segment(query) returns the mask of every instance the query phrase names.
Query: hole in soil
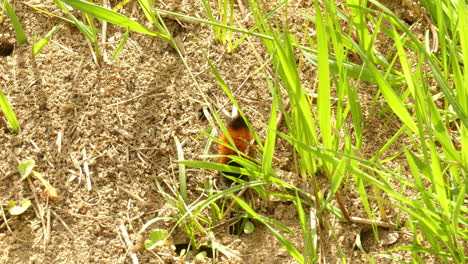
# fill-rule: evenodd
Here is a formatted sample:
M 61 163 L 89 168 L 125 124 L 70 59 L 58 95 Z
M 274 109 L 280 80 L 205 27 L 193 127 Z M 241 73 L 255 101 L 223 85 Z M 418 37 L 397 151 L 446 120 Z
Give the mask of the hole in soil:
M 231 219 L 229 220 L 227 224 L 228 226 L 228 230 L 229 234 L 239 236 L 243 234 L 250 234 L 254 230 L 256 225 L 254 220 L 245 216 L 245 214 L 240 215 L 236 215 L 232 213 L 231 215 Z
M 176 244 L 175 247 L 176 248 L 175 251 L 177 255 L 181 255 L 181 253 L 184 249 L 186 253 L 187 252 L 191 252 L 191 254 L 195 256 L 196 255 L 202 252 L 206 252 L 206 257 L 211 258 L 213 258 L 213 250 L 211 247 L 207 246 L 199 246 L 201 247 L 197 250 L 194 250 L 194 247 L 192 246 L 188 243 L 183 243 L 179 244 Z
M 405 16 L 404 15 L 403 20 L 410 26 L 414 24 L 414 20 Z
M 369 252 L 373 248 L 384 245 L 390 245 L 394 243 L 398 240 L 399 236 L 397 232 L 390 231 L 384 228 L 379 228 L 378 230 L 380 241 L 376 241 L 372 229 L 366 229 L 362 230 L 357 236 L 354 249 L 356 250 L 360 249 L 358 243 L 361 243 L 362 248 L 365 252 Z
M 360 242 L 364 251 L 367 252 L 369 252 L 369 248 L 372 244 L 373 238 L 373 232 L 370 228 L 370 230 L 361 230 L 360 234 L 357 236 L 360 236 Z M 359 249 L 357 245 L 355 245 L 355 250 Z
M 13 45 L 9 43 L 4 42 L 0 42 L 0 56 L 4 57 L 9 56 L 11 55 L 14 49 L 14 45 Z
M 204 112 L 203 108 L 200 108 L 198 114 L 198 120 L 203 121 L 207 121 L 207 118 Z

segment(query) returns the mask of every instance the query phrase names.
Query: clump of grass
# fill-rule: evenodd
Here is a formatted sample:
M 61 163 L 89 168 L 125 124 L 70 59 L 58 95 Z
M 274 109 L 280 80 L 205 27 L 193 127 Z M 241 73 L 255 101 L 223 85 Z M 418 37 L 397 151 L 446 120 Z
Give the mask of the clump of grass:
M 137 32 L 164 39 L 170 43 L 176 50 L 180 51 L 176 43 L 171 36 L 161 17 L 159 15 L 155 10 L 156 9 L 154 1 L 146 0 L 140 0 L 138 1 L 146 17 L 157 29 L 153 30 L 146 27 L 126 16 L 119 13 L 116 10 L 120 9 L 124 4 L 116 6 L 115 10 L 105 8 L 88 1 L 72 0 L 53 0 L 70 18 L 72 23 L 76 25 L 77 27 L 87 39 L 92 47 L 94 60 L 99 65 L 101 61 L 101 54 L 99 46 L 98 37 L 99 32 L 96 27 L 94 20 L 104 21 L 126 28 L 127 30 L 117 49 L 114 53 L 113 58 L 117 56 L 126 40 L 129 31 Z M 83 17 L 83 21 L 78 19 L 70 12 L 70 8 L 76 9 L 82 12 Z
M 178 212 L 173 218 L 174 226 L 170 232 L 162 231 L 153 236 L 153 242 L 166 241 L 176 227 L 182 226 L 193 248 L 199 248 L 225 219 L 228 208 L 225 201 L 233 201 L 243 216 L 253 219 L 266 226 L 284 248 L 300 263 L 311 263 L 317 260 L 323 242 L 317 239 L 332 225 L 323 215 L 327 211 L 341 220 L 356 221 L 343 205 L 340 191 L 345 184 L 354 183 L 363 207 L 378 240 L 379 236 L 377 225 L 383 221 L 390 222 L 383 206 L 407 214 L 408 221 L 389 225 L 400 229 L 403 224 L 413 230 L 412 243 L 389 250 L 383 258 L 393 251 L 409 250 L 414 262 L 424 262 L 421 253 L 433 254 L 443 263 L 465 263 L 467 259 L 463 244 L 468 238 L 466 232 L 466 177 L 468 165 L 468 70 L 463 66 L 468 64 L 468 7 L 465 1 L 421 1 L 428 11 L 428 17 L 438 30 L 439 53 L 433 51 L 430 37 L 422 40 L 390 10 L 375 0 L 363 1 L 349 0 L 339 5 L 334 1 L 314 1 L 315 14 L 301 12 L 308 22 L 304 27 L 304 33 L 314 27 L 317 39 L 305 34 L 303 41 L 298 41 L 288 26 L 287 0 L 267 13 L 258 1 L 248 0 L 249 8 L 256 25 L 249 30 L 232 26 L 236 19 L 232 0 L 217 1 L 222 21 L 217 23 L 208 1 L 201 1 L 209 20 L 204 20 L 157 9 L 154 1 L 138 0 L 142 10 L 155 29 L 149 29 L 121 14 L 86 1 L 72 0 L 54 0 L 89 40 L 97 57 L 99 52 L 95 19 L 107 21 L 127 29 L 126 33 L 133 31 L 164 39 L 178 49 L 159 14 L 164 13 L 212 25 L 217 38 L 232 51 L 244 38 L 259 37 L 268 53 L 274 76 L 264 78 L 272 98 L 265 140 L 254 133 L 254 138 L 260 154 L 256 160 L 241 153 L 230 157 L 243 167 L 237 167 L 205 161 L 185 161 L 181 144 L 176 140 L 179 163 L 178 177 L 174 177 L 177 187 L 168 184 L 167 189 L 157 183 L 159 192 Z M 358 92 L 358 82 L 371 82 L 379 88 L 374 97 L 382 101 L 392 117 L 398 118 L 401 124 L 396 133 L 375 153 L 368 153 L 371 158 L 362 158 L 363 132 L 367 124 Z M 288 239 L 289 229 L 262 215 L 243 198 L 235 195 L 251 188 L 267 204 L 272 196 L 293 202 L 297 209 L 303 240 L 302 250 Z M 194 200 L 187 194 L 185 166 L 248 175 L 249 181 L 238 180 L 238 184 L 217 192 L 207 183 L 204 195 Z M 284 182 L 277 176 L 273 162 L 275 142 L 279 139 L 289 142 L 295 150 L 297 174 L 315 190 L 312 194 Z M 310 63 L 318 68 L 318 87 L 316 91 L 304 85 L 300 77 L 302 63 Z M 241 109 L 230 90 L 212 63 L 207 60 L 218 83 L 233 105 Z M 4 95 L 0 92 L 0 103 L 12 127 L 19 127 Z M 379 53 L 375 41 L 380 34 L 391 40 L 391 47 L 386 54 Z M 411 170 L 404 176 L 399 169 L 391 170 L 385 166 L 389 161 L 395 162 L 398 156 Z M 332 188 L 326 193 L 318 187 L 317 172 L 324 172 Z M 283 115 L 287 129 L 286 133 L 279 132 L 276 126 L 279 112 Z M 211 109 L 215 122 L 211 125 L 227 132 L 216 111 Z M 72 7 L 83 12 L 83 22 L 74 17 L 66 6 Z M 232 31 L 244 34 L 237 43 L 232 44 Z M 213 238 L 209 243 L 217 250 L 223 250 Z M 357 55 L 359 63 L 350 61 L 349 54 Z M 409 144 L 398 145 L 402 137 L 409 139 Z M 212 133 L 208 142 L 220 142 Z M 405 189 L 415 193 L 414 197 L 406 197 Z M 340 259 L 345 260 L 344 251 L 339 247 Z M 349 32 L 342 31 L 344 22 L 350 28 Z M 332 205 L 332 199 L 338 200 L 339 208 Z M 389 153 L 390 146 L 396 147 L 396 153 Z M 202 158 L 217 158 L 217 155 L 209 155 Z M 185 67 L 190 70 L 181 53 Z M 370 261 L 375 257 L 366 253 Z
M 64 13 L 68 16 L 75 25 L 86 38 L 91 48 L 94 60 L 97 65 L 100 65 L 102 60 L 98 40 L 98 31 L 94 23 L 93 19 L 94 17 L 88 13 L 84 12 L 83 14 L 83 22 L 74 16 L 70 10 L 72 10 L 71 7 L 81 6 L 84 4 L 89 2 L 75 1 L 66 1 L 54 0 L 54 3 L 61 8 Z M 92 2 L 88 4 L 93 5 Z M 77 6 L 73 6 L 74 3 Z M 97 6 L 92 9 L 96 9 Z M 83 5 L 86 7 L 87 5 Z
M 232 27 L 234 20 L 235 16 L 234 9 L 234 0 L 217 0 L 217 10 L 219 14 L 220 20 L 219 24 Z M 215 40 L 219 41 L 223 45 L 227 45 L 228 52 L 231 52 L 233 49 L 232 40 L 233 42 L 233 32 L 225 27 L 221 27 L 213 26 L 214 36 L 215 36 Z M 217 18 L 216 20 L 211 7 L 210 1 L 202 0 L 201 3 L 209 20 L 213 23 L 217 23 Z
M 464 215 L 468 209 L 463 205 L 466 192 L 466 163 L 467 121 L 466 86 L 467 72 L 462 66 L 466 59 L 466 36 L 466 2 L 442 1 L 430 16 L 435 21 L 441 32 L 450 32 L 450 37 L 440 36 L 442 57 L 433 54 L 426 43 L 419 40 L 409 27 L 384 6 L 373 0 L 376 9 L 369 9 L 364 2 L 349 1 L 340 8 L 347 9 L 349 15 L 336 7 L 335 1 L 323 2 L 315 1 L 315 16 L 303 13 L 316 27 L 317 40 L 308 39 L 309 46 L 302 46 L 289 31 L 286 11 L 283 16 L 285 25 L 281 28 L 273 27 L 275 23 L 265 20 L 265 11 L 254 1 L 249 1 L 249 6 L 258 26 L 255 36 L 260 36 L 271 57 L 276 75 L 272 83 L 279 82 L 286 91 L 290 107 L 273 94 L 271 120 L 275 119 L 277 108 L 284 113 L 288 134 L 281 134 L 269 124 L 267 141 L 278 135 L 292 144 L 298 156 L 297 168 L 304 181 L 311 183 L 316 191 L 311 199 L 314 209 L 303 199 L 295 200 L 303 227 L 304 241 L 308 243 L 318 236 L 309 226 L 311 222 L 318 219 L 324 226 L 330 226 L 322 216 L 324 209 L 352 221 L 357 221 L 353 216 L 347 215 L 346 208 L 341 207 L 341 214 L 329 204 L 334 194 L 339 201 L 339 189 L 352 176 L 377 240 L 379 236 L 376 226 L 379 218 L 388 221 L 383 205 L 387 204 L 393 210 L 406 212 L 409 220 L 404 224 L 413 230 L 414 238 L 411 245 L 396 248 L 393 250 L 411 250 L 414 261 L 423 261 L 418 253 L 431 253 L 445 263 L 464 263 L 466 259 L 462 241 L 466 240 Z M 375 98 L 382 97 L 392 114 L 400 120 L 402 125 L 386 144 L 369 159 L 365 159 L 359 154 L 363 143 L 362 132 L 366 125 L 355 83 L 351 82 L 349 77 L 364 81 L 374 82 L 379 88 Z M 246 168 L 231 168 L 230 166 L 199 162 L 183 162 L 187 165 L 214 170 L 240 172 L 251 175 L 251 179 L 265 179 L 270 184 L 280 184 L 271 167 L 271 142 L 263 144 L 256 138 L 263 159 L 256 167 L 244 161 Z M 307 89 L 302 86 L 299 76 L 300 68 L 297 64 L 297 49 L 318 68 L 317 106 L 311 105 L 313 101 Z M 301 263 L 312 263 L 318 256 L 317 247 L 308 247 L 302 254 L 288 246 L 287 251 Z M 392 171 L 384 167 L 386 163 L 402 155 L 412 171 L 409 175 L 402 175 L 399 170 Z M 393 49 L 386 54 L 380 54 L 375 47 L 376 34 L 384 34 L 393 41 Z M 321 168 L 325 172 L 333 190 L 325 197 L 317 185 L 316 172 Z M 409 146 L 401 146 L 397 153 L 388 153 L 389 147 L 397 142 L 405 134 L 413 141 Z M 259 219 L 254 211 L 237 198 L 232 198 L 246 211 L 255 218 Z M 363 63 L 360 65 L 349 61 L 347 55 L 352 53 L 357 54 Z M 219 76 L 215 73 L 216 78 L 228 97 L 234 101 Z M 414 199 L 407 198 L 403 190 L 409 189 L 416 193 Z M 343 20 L 351 26 L 352 32 L 341 31 Z M 373 21 L 374 29 L 372 34 L 362 21 Z M 317 218 L 306 218 L 307 212 L 317 212 Z M 430 85 L 434 79 L 439 86 L 434 90 Z M 379 209 L 377 216 L 373 208 L 374 201 Z M 434 102 L 443 101 L 443 110 Z M 422 65 L 429 65 L 431 72 L 426 71 Z M 390 180 L 397 182 L 397 187 L 389 184 Z M 430 247 L 424 247 L 422 241 L 430 243 Z M 391 158 L 381 159 L 385 152 Z M 430 8 L 435 3 L 425 1 Z M 309 205 L 304 213 L 304 202 Z M 357 32 L 357 39 L 353 37 L 353 31 Z M 283 197 L 289 197 L 285 194 L 274 194 Z M 418 55 L 410 58 L 412 52 Z M 370 194 L 367 185 L 372 187 Z M 284 239 L 278 238 L 283 245 Z M 238 156 L 236 161 L 243 161 Z

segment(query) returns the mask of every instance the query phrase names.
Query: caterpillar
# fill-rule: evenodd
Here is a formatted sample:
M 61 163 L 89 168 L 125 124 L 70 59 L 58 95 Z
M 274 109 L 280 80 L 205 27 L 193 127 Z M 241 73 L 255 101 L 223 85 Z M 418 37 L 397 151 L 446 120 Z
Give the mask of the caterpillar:
M 239 115 L 235 115 L 228 124 L 226 128 L 228 133 L 236 147 L 238 151 L 245 153 L 253 137 L 248 127 L 243 118 Z M 239 164 L 225 155 L 237 155 L 237 153 L 232 146 L 230 149 L 231 144 L 226 135 L 223 132 L 218 139 L 226 144 L 219 144 L 218 151 L 218 155 L 224 155 L 219 158 L 219 163 L 231 165 L 232 166 L 241 167 Z M 225 175 L 236 177 L 241 177 L 241 175 L 237 173 L 228 172 L 224 172 Z M 222 177 L 223 181 L 228 185 L 233 182 L 229 179 Z

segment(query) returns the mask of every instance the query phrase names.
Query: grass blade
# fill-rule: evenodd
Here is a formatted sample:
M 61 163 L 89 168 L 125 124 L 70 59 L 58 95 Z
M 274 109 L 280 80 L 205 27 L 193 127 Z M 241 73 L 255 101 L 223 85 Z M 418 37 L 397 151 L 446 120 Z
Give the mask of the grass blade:
M 74 0 L 62 0 L 60 1 L 68 5 L 92 16 L 120 26 L 138 32 L 145 34 L 162 38 L 168 40 L 167 36 L 149 29 L 127 17 L 121 14 L 116 12 L 97 5 L 86 1 Z
M 20 46 L 27 43 L 28 42 L 25 34 L 20 22 L 8 0 L 3 0 L 3 6 L 12 23 L 15 33 L 18 45 L 19 46 Z
M 272 164 L 273 155 L 275 150 L 276 134 L 276 126 L 277 104 L 278 99 L 276 93 L 276 88 L 272 87 L 272 83 L 268 81 L 269 86 L 272 94 L 272 103 L 270 115 L 270 120 L 268 126 L 267 134 L 265 140 L 263 155 L 262 166 L 264 175 L 266 176 L 266 180 L 268 180 L 269 176 L 273 171 Z
M 323 146 L 330 149 L 332 148 L 332 140 L 331 129 L 333 125 L 331 118 L 331 106 L 330 99 L 331 95 L 330 88 L 330 73 L 328 61 L 328 56 L 329 52 L 328 48 L 329 44 L 329 38 L 324 26 L 324 21 L 322 17 L 322 13 L 320 10 L 318 0 L 315 0 L 315 8 L 317 17 L 316 21 L 317 29 L 318 59 L 318 92 L 317 107 L 319 124 Z M 332 168 L 327 166 L 330 172 Z
M 179 183 L 180 193 L 184 202 L 187 203 L 188 199 L 187 198 L 186 175 L 186 168 L 184 164 L 180 162 L 179 163 Z M 177 150 L 178 160 L 179 161 L 184 161 L 184 155 L 183 151 L 182 146 L 178 138 L 175 136 L 174 138 Z
M 37 42 L 33 43 L 32 52 L 33 56 L 35 56 L 39 53 L 41 52 L 41 51 L 50 40 L 52 36 L 54 33 L 62 28 L 62 26 L 58 25 L 60 26 L 55 26 L 49 31 L 45 37 L 41 39 Z
M 117 47 L 112 56 L 112 60 L 116 60 L 122 49 L 125 44 L 127 39 L 129 35 L 129 29 L 127 29 L 124 34 L 122 38 Z
M 6 118 L 10 126 L 14 132 L 14 133 L 18 134 L 20 130 L 19 124 L 17 120 L 16 116 L 12 109 L 12 108 L 2 90 L 0 88 L 0 107 L 5 115 Z

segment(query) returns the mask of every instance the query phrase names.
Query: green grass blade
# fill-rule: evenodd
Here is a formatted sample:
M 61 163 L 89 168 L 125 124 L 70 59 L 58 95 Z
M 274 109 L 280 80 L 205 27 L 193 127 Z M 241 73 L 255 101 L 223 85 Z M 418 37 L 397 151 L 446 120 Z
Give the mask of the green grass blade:
M 218 3 L 218 11 L 220 14 L 221 18 L 221 22 L 223 25 L 227 25 L 228 11 L 228 5 L 231 0 L 223 0 L 222 6 L 222 10 L 221 7 L 221 1 L 219 0 Z M 227 29 L 225 28 L 221 28 L 221 33 L 220 37 L 222 37 L 218 40 L 220 40 L 223 46 L 226 45 L 227 41 Z
M 14 133 L 18 134 L 20 130 L 19 124 L 17 120 L 16 116 L 12 109 L 12 108 L 2 90 L 0 88 L 0 107 L 5 115 L 6 118 Z
M 303 254 L 305 263 L 309 264 L 310 263 L 314 263 L 317 259 L 317 244 L 318 236 L 317 231 L 316 220 L 311 218 L 304 212 L 303 205 L 301 199 L 297 193 L 296 194 L 294 203 L 297 209 L 299 221 L 301 226 L 303 237 L 304 245 Z M 312 207 L 310 210 L 314 210 Z
M 264 147 L 262 164 L 263 172 L 267 178 L 264 180 L 268 180 L 269 175 L 273 172 L 272 163 L 273 155 L 275 151 L 276 133 L 276 126 L 277 104 L 277 100 L 278 100 L 275 86 L 274 88 L 269 80 L 268 85 L 271 91 L 272 95 L 272 104 L 270 114 L 270 120 L 268 126 Z
M 163 34 L 154 31 L 149 29 L 127 17 L 121 14 L 116 12 L 97 5 L 86 1 L 74 0 L 59 0 L 68 5 L 92 16 L 120 26 L 138 32 L 145 34 L 162 38 L 168 40 L 168 37 Z
M 62 26 L 58 25 L 60 26 L 55 26 L 47 33 L 45 37 L 41 39 L 37 42 L 33 43 L 32 52 L 33 56 L 35 56 L 42 51 L 42 50 L 45 46 L 49 42 L 51 38 L 54 33 L 62 28 Z
M 161 18 L 157 12 L 153 11 L 154 9 L 155 11 L 155 3 L 150 3 L 150 1 L 146 0 L 138 0 L 139 3 L 143 10 L 145 15 L 149 21 L 155 25 L 161 33 L 163 33 L 158 36 L 169 41 L 171 40 L 171 39 L 170 35 Z
M 20 22 L 8 0 L 3 0 L 3 6 L 12 23 L 15 33 L 18 45 L 19 46 L 20 46 L 27 43 L 28 42 L 25 34 Z
M 96 37 L 88 26 L 86 26 L 83 22 L 79 20 L 72 14 L 61 0 L 53 0 L 62 10 L 65 13 L 71 18 L 73 22 L 83 35 L 93 43 L 97 41 Z
M 460 40 L 461 52 L 463 55 L 463 74 L 460 74 L 460 78 L 463 78 L 464 81 L 462 85 L 457 85 L 457 92 L 459 95 L 458 99 L 461 107 L 465 113 L 468 113 L 468 48 L 468 33 L 466 29 L 468 28 L 468 6 L 466 2 L 460 0 L 458 1 L 459 9 L 459 14 L 460 20 L 459 24 L 458 29 L 460 36 Z M 468 125 L 466 125 L 461 127 L 461 147 L 463 155 L 463 166 L 468 169 Z
M 3 1 L 2 1 L 0 17 L 0 23 L 1 25 L 4 21 L 5 17 L 5 8 L 3 8 Z
M 331 149 L 332 147 L 332 140 L 331 129 L 333 125 L 331 118 L 331 104 L 330 99 L 331 95 L 330 88 L 330 73 L 328 61 L 328 56 L 329 52 L 328 48 L 329 44 L 329 38 L 324 25 L 324 19 L 320 10 L 318 0 L 315 0 L 315 7 L 317 19 L 316 18 L 317 31 L 318 57 L 318 97 L 317 101 L 318 121 L 322 137 L 323 147 Z M 331 170 L 331 166 L 327 168 Z
M 66 18 L 49 12 L 39 8 L 33 5 L 27 4 L 29 3 L 23 3 L 26 5 L 35 10 L 48 16 L 58 18 L 65 21 L 73 24 L 74 22 L 71 20 Z
M 259 37 L 259 38 L 272 40 L 274 38 L 268 35 L 255 32 L 231 26 L 225 25 L 207 20 L 202 19 L 195 17 L 177 13 L 165 10 L 158 10 L 158 13 L 165 14 L 186 19 L 188 20 L 197 22 L 214 26 L 221 28 L 223 28 L 237 32 L 253 36 Z
M 374 71 L 369 68 L 367 65 L 368 64 L 358 65 L 348 61 L 344 61 L 343 66 L 346 71 L 348 76 L 357 79 L 373 83 L 377 83 L 376 79 L 374 75 Z M 392 85 L 400 85 L 403 83 L 402 78 L 396 75 L 392 74 L 388 74 L 385 78 Z M 339 73 L 339 67 L 336 61 L 333 57 L 330 57 L 328 62 L 331 73 Z M 314 65 L 318 65 L 318 56 L 313 54 L 309 52 L 304 51 L 304 55 L 306 59 L 310 61 Z M 379 71 L 383 77 L 386 73 Z
M 363 6 L 363 7 L 367 7 L 367 0 L 346 0 L 347 4 L 350 6 L 351 18 L 351 22 L 357 29 L 357 33 L 359 37 L 360 45 L 366 48 L 370 48 L 371 37 L 367 26 L 366 12 L 365 12 L 360 8 L 355 8 L 358 7 Z M 356 6 L 356 7 L 352 7 L 353 5 Z
M 120 53 L 123 47 L 124 46 L 129 35 L 129 29 L 127 29 L 124 34 L 122 38 L 117 47 L 112 56 L 112 60 L 116 60 Z
M 214 16 L 210 5 L 210 1 L 206 0 L 200 0 L 206 15 L 211 23 L 216 23 L 216 20 Z M 213 29 L 215 37 L 215 39 L 220 39 L 220 36 L 221 28 L 213 25 Z
M 185 204 L 186 203 L 188 202 L 187 194 L 186 177 L 186 168 L 184 164 L 183 163 L 179 163 L 179 187 L 180 193 Z M 179 140 L 176 136 L 174 138 L 177 150 L 178 160 L 181 161 L 185 160 L 183 150 Z

